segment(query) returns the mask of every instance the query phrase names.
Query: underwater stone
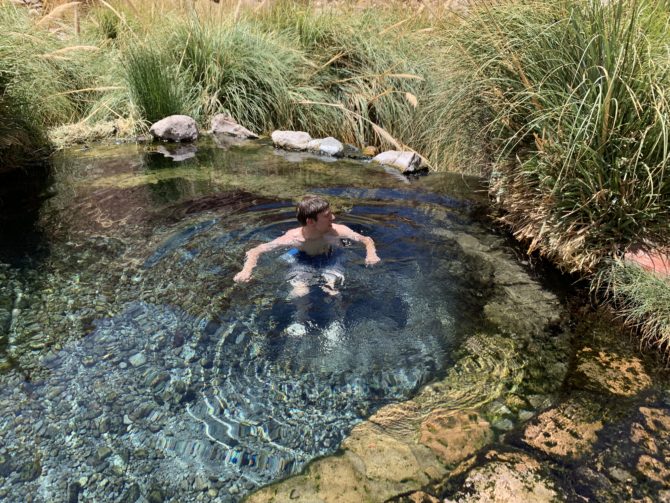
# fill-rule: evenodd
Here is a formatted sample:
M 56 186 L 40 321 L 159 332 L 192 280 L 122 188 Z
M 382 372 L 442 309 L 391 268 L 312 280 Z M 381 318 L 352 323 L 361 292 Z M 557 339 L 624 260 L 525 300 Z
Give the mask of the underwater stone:
M 99 448 L 98 449 L 96 453 L 96 457 L 99 462 L 103 461 L 109 457 L 112 453 L 112 449 L 107 446 L 103 446 Z
M 142 365 L 146 363 L 146 356 L 142 353 L 137 353 L 129 358 L 129 362 L 135 367 L 137 367 Z
M 509 419 L 505 418 L 494 422 L 492 425 L 493 428 L 499 431 L 511 431 L 514 427 L 514 423 Z
M 133 483 L 120 501 L 123 503 L 133 503 L 139 499 L 141 495 L 140 488 L 137 483 Z

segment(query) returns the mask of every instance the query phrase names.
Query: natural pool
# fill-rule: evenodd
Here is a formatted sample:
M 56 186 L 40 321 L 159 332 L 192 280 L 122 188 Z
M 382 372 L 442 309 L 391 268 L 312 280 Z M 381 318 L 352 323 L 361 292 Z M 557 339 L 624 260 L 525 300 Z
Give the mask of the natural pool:
M 572 357 L 559 299 L 536 282 L 514 256 L 507 242 L 480 220 L 483 200 L 476 180 L 445 174 L 409 180 L 363 161 L 328 159 L 274 150 L 268 143 L 205 139 L 196 146 L 172 148 L 128 144 L 69 151 L 56 157 L 47 198 L 29 223 L 4 239 L 1 247 L 0 321 L 2 325 L 0 496 L 9 501 L 237 501 L 255 489 L 301 471 L 310 461 L 336 452 L 353 427 L 387 405 L 414 398 L 426 383 L 452 379 L 454 387 L 433 405 L 464 409 L 484 406 L 497 434 L 503 435 L 553 403 Z M 329 198 L 340 222 L 375 240 L 382 263 L 365 268 L 363 248 L 345 247 L 345 280 L 335 298 L 314 287 L 303 304 L 288 299 L 287 264 L 280 252 L 263 257 L 251 284 L 235 285 L 231 278 L 241 267 L 245 250 L 295 226 L 294 203 L 306 192 Z M 307 327 L 307 334 L 294 330 L 297 321 Z

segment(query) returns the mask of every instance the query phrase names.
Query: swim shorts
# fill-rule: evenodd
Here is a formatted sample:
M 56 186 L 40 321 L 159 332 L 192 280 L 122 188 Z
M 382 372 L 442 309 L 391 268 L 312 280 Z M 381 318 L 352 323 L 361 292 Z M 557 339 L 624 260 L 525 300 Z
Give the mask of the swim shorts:
M 291 263 L 287 278 L 293 287 L 298 284 L 310 286 L 318 283 L 321 278 L 327 282 L 333 284 L 342 283 L 344 280 L 343 254 L 342 250 L 336 248 L 328 253 L 312 256 L 296 249 L 292 249 L 282 256 Z

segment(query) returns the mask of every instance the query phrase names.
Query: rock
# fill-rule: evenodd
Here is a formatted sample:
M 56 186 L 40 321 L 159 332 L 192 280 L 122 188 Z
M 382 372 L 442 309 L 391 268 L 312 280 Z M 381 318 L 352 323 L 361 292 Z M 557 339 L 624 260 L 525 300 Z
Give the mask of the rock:
M 197 140 L 198 136 L 198 130 L 195 120 L 190 117 L 183 115 L 172 115 L 161 120 L 153 124 L 150 129 L 150 132 L 155 139 L 166 141 L 179 142 L 188 142 Z
M 523 441 L 529 445 L 549 455 L 562 457 L 570 459 L 578 459 L 587 452 L 597 442 L 597 434 L 603 427 L 602 421 L 590 419 L 594 417 L 602 417 L 599 411 L 591 411 L 587 400 L 572 399 L 561 403 L 558 407 L 546 411 L 538 416 L 535 421 L 528 425 L 524 432 Z
M 165 499 L 163 492 L 160 487 L 153 487 L 150 491 L 147 497 L 148 502 L 151 503 L 162 503 Z
M 79 498 L 79 494 L 81 490 L 81 485 L 77 481 L 68 485 L 68 492 L 67 503 L 78 503 Z
M 651 481 L 659 483 L 666 487 L 667 487 L 670 482 L 670 470 L 665 462 L 648 455 L 644 454 L 638 459 L 636 467 L 638 472 Z
M 510 431 L 514 428 L 514 424 L 511 420 L 506 418 L 502 418 L 494 422 L 493 423 L 492 425 L 495 430 L 502 431 Z
M 137 367 L 145 364 L 146 362 L 146 356 L 141 352 L 130 357 L 129 360 L 130 364 L 134 367 Z
M 383 152 L 372 158 L 372 161 L 384 165 L 393 167 L 399 170 L 404 174 L 414 173 L 421 170 L 421 159 L 419 155 L 413 152 L 394 151 L 392 150 Z
M 259 136 L 239 124 L 229 115 L 225 114 L 216 114 L 211 121 L 211 132 L 214 134 L 224 134 L 241 138 L 257 138 Z
M 362 153 L 365 156 L 369 157 L 373 157 L 377 155 L 379 151 L 380 150 L 376 147 L 372 146 L 367 146 L 363 148 Z
M 577 354 L 576 374 L 571 377 L 571 382 L 575 385 L 591 391 L 602 392 L 608 392 L 618 396 L 629 397 L 635 396 L 652 385 L 651 377 L 647 374 L 643 362 L 636 356 L 632 354 L 622 354 L 609 350 L 584 347 Z
M 107 446 L 101 446 L 96 452 L 96 457 L 99 463 L 100 462 L 101 462 L 108 458 L 112 453 L 112 449 Z
M 342 156 L 348 158 L 359 160 L 367 160 L 372 156 L 368 156 L 362 153 L 360 149 L 350 144 L 345 144 Z
M 137 483 L 133 483 L 123 496 L 120 501 L 120 503 L 133 503 L 139 499 L 141 495 L 140 488 Z
M 536 460 L 524 454 L 504 454 L 493 451 L 486 456 L 489 462 L 468 472 L 461 491 L 454 499 L 444 501 L 456 501 L 460 503 L 493 502 L 526 503 L 530 502 L 539 503 L 559 501 L 559 496 L 553 487 L 553 482 L 545 479 L 540 475 L 540 465 Z
M 422 491 L 418 491 L 407 495 L 408 500 L 412 503 L 440 503 L 440 499 L 433 496 Z
M 421 424 L 419 442 L 434 451 L 441 460 L 448 464 L 455 464 L 470 456 L 493 439 L 493 435 L 489 423 L 476 412 L 464 410 L 458 411 L 442 410 L 438 409 L 430 414 Z
M 308 133 L 300 131 L 285 131 L 275 130 L 271 136 L 275 147 L 285 149 L 302 151 L 307 150 L 309 142 L 313 139 Z
M 210 486 L 208 479 L 205 476 L 201 475 L 197 475 L 195 478 L 193 486 L 194 490 L 199 491 L 203 491 L 209 488 Z
M 323 155 L 327 155 L 335 157 L 341 157 L 344 152 L 344 145 L 336 139 L 332 137 L 328 137 L 321 139 L 314 139 L 308 142 L 307 150 Z

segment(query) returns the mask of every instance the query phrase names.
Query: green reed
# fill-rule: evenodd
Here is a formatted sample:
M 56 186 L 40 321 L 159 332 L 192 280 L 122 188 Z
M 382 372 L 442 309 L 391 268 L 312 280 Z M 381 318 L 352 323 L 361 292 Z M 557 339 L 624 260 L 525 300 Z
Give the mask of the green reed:
M 601 258 L 622 253 L 628 246 L 646 240 L 667 243 L 670 212 L 670 179 L 665 175 L 668 161 L 668 81 L 667 38 L 668 11 L 651 1 L 638 0 L 607 3 L 536 2 L 487 8 L 467 20 L 458 35 L 472 81 L 471 103 L 485 105 L 492 118 L 486 133 L 495 153 L 492 183 L 508 213 L 506 218 L 519 237 L 530 240 L 531 245 L 572 269 L 592 270 Z

